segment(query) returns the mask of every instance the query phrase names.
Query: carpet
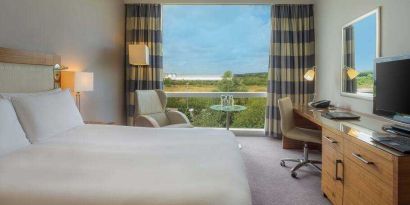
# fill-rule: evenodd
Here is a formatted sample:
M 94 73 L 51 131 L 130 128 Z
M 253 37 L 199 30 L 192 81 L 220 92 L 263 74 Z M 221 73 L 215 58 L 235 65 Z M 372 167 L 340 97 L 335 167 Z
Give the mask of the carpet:
M 298 175 L 297 179 L 291 177 L 289 171 L 295 164 L 291 162 L 287 162 L 287 167 L 280 167 L 280 158 L 302 158 L 303 150 L 286 150 L 282 149 L 280 140 L 267 137 L 237 137 L 237 139 L 243 146 L 241 150 L 242 155 L 246 168 L 252 197 L 253 205 L 330 205 L 330 203 L 323 195 L 321 191 L 320 177 L 320 173 L 309 167 L 304 167 L 297 171 Z M 311 159 L 321 159 L 320 152 L 314 151 L 309 152 Z

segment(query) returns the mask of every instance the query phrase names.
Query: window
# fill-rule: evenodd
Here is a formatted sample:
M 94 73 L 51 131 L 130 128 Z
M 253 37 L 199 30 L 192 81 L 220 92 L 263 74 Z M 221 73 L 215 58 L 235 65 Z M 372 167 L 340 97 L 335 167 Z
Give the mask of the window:
M 247 92 L 235 97 L 235 104 L 247 106 L 247 110 L 232 113 L 230 120 L 231 127 L 242 128 L 263 128 L 266 102 L 266 96 L 251 92 L 262 92 L 266 94 L 271 30 L 270 5 L 164 5 L 163 10 L 163 51 L 164 73 L 164 89 L 168 94 L 168 108 L 184 112 L 195 126 L 204 127 L 226 127 L 226 113 L 210 109 L 211 105 L 220 104 L 220 93 L 214 92 Z
M 209 92 L 218 91 L 241 91 L 266 92 L 267 72 L 269 59 L 270 25 L 270 6 L 266 5 L 165 5 L 163 11 L 163 29 L 164 69 L 165 75 L 164 83 L 165 91 Z

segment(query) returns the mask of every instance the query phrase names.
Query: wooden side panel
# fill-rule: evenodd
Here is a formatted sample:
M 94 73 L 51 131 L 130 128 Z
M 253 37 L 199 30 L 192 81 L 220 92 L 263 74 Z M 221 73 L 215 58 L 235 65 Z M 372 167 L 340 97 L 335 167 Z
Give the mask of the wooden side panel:
M 0 47 L 0 62 L 9 63 L 21 64 L 40 65 L 47 65 L 52 66 L 56 64 L 60 64 L 61 62 L 61 57 L 57 55 L 40 53 L 36 52 L 27 51 L 19 50 L 15 49 L 3 48 Z
M 394 169 L 395 171 L 393 179 L 394 187 L 394 204 L 402 205 L 406 205 L 410 204 L 410 156 L 405 156 L 401 157 L 395 157 L 394 162 Z
M 334 205 L 339 205 L 343 204 L 343 163 L 343 155 L 331 147 L 328 142 L 324 141 L 322 145 L 322 178 L 321 182 L 322 186 L 322 191 Z M 340 163 L 336 163 L 339 159 Z M 337 177 L 342 179 L 337 180 Z

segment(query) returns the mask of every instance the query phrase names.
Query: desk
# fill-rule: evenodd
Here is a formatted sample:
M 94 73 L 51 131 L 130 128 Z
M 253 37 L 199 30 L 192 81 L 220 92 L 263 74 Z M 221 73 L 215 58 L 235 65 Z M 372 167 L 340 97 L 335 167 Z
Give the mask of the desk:
M 384 205 L 406 205 L 410 204 L 410 155 L 406 155 L 382 145 L 376 143 L 371 140 L 371 137 L 378 132 L 382 132 L 381 127 L 389 122 L 385 120 L 375 117 L 358 113 L 353 113 L 361 116 L 360 120 L 331 120 L 321 116 L 321 112 L 326 110 L 319 111 L 305 106 L 294 106 L 295 119 L 295 123 L 314 127 L 322 129 L 322 190 L 324 195 L 334 204 L 343 204 L 352 205 L 361 204 Z

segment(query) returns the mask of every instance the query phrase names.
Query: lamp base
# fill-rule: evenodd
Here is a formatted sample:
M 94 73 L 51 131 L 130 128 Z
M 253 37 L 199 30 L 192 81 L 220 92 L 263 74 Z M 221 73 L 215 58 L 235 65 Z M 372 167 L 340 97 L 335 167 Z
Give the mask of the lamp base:
M 79 111 L 80 111 L 81 101 L 80 96 L 80 92 L 76 92 L 76 96 L 75 94 L 76 100 L 76 105 Z

